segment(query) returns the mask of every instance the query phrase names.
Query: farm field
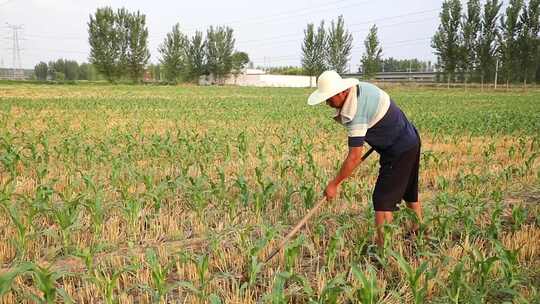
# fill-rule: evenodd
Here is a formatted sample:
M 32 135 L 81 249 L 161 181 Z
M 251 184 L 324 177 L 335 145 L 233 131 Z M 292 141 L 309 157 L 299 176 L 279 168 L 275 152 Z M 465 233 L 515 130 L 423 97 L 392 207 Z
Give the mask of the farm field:
M 373 154 L 341 188 L 339 198 L 325 207 L 283 251 L 263 267 L 261 262 L 288 231 L 320 198 L 327 181 L 333 177 L 347 151 L 346 131 L 331 119 L 333 111 L 326 106 L 307 107 L 308 89 L 218 87 L 0 84 L 0 303 L 461 303 L 539 303 L 540 295 L 540 89 L 488 92 L 479 90 L 389 87 L 387 91 L 419 129 L 422 139 L 420 194 L 425 213 L 420 238 L 405 239 L 407 224 L 415 219 L 405 210 L 398 211 L 385 231 L 389 237 L 384 251 L 376 250 L 371 193 L 378 171 L 378 154 Z

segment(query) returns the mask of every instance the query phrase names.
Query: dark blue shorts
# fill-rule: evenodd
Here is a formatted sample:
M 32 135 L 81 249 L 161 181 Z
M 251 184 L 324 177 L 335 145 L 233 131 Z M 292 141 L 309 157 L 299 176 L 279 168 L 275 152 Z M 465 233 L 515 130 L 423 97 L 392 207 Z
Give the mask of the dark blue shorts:
M 397 206 L 403 199 L 407 202 L 418 202 L 418 196 L 419 167 L 421 144 L 419 143 L 412 148 L 396 156 L 389 154 L 382 153 L 380 159 L 380 167 L 379 174 L 372 197 L 375 211 L 394 211 L 399 210 Z

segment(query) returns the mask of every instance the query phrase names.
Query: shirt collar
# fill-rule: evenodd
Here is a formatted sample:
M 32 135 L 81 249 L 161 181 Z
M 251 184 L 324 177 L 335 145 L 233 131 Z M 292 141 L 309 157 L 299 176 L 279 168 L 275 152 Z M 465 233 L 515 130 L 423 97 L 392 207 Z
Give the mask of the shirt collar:
M 343 124 L 348 123 L 353 120 L 356 114 L 357 110 L 357 86 L 353 86 L 350 90 L 344 103 L 341 109 L 336 109 L 336 114 L 334 115 L 334 119 L 339 122 Z

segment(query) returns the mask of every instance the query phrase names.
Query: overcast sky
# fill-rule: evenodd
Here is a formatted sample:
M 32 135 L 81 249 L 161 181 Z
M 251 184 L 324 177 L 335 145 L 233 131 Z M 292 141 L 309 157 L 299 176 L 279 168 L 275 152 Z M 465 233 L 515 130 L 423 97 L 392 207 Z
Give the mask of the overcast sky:
M 158 46 L 175 23 L 180 23 L 182 30 L 190 36 L 196 29 L 205 32 L 209 25 L 227 25 L 233 27 L 236 40 L 236 49 L 247 52 L 255 65 L 266 66 L 300 65 L 300 48 L 307 23 L 319 23 L 322 19 L 329 23 L 340 15 L 344 16 L 346 26 L 354 37 L 350 66 L 351 70 L 357 70 L 361 56 L 364 50 L 363 43 L 369 27 L 375 22 L 379 28 L 379 37 L 382 44 L 384 57 L 434 59 L 433 51 L 430 46 L 430 38 L 436 30 L 442 0 L 329 0 L 287 0 L 255 1 L 243 0 L 211 1 L 207 0 L 189 1 L 137 0 L 124 1 L 84 0 L 0 0 L 0 67 L 12 67 L 12 49 L 11 31 L 5 24 L 24 25 L 21 34 L 21 59 L 23 68 L 32 68 L 37 62 L 63 58 L 74 59 L 80 62 L 88 60 L 89 50 L 87 28 L 89 17 L 98 7 L 109 6 L 116 8 L 125 7 L 131 11 L 139 10 L 146 14 L 149 33 L 150 62 L 159 62 Z

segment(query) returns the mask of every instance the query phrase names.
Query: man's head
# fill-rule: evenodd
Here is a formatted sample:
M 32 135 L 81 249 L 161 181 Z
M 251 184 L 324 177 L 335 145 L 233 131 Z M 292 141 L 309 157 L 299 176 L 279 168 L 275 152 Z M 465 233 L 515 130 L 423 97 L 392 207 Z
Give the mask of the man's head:
M 317 90 L 310 95 L 308 99 L 308 105 L 316 105 L 325 101 L 330 106 L 334 108 L 341 108 L 346 99 L 351 87 L 358 85 L 359 81 L 356 79 L 350 78 L 346 79 L 342 79 L 341 76 L 334 71 L 324 71 L 319 77 L 317 83 Z
M 351 89 L 349 88 L 327 99 L 326 102 L 327 105 L 333 108 L 337 108 L 338 109 L 342 108 L 343 104 L 344 104 Z

